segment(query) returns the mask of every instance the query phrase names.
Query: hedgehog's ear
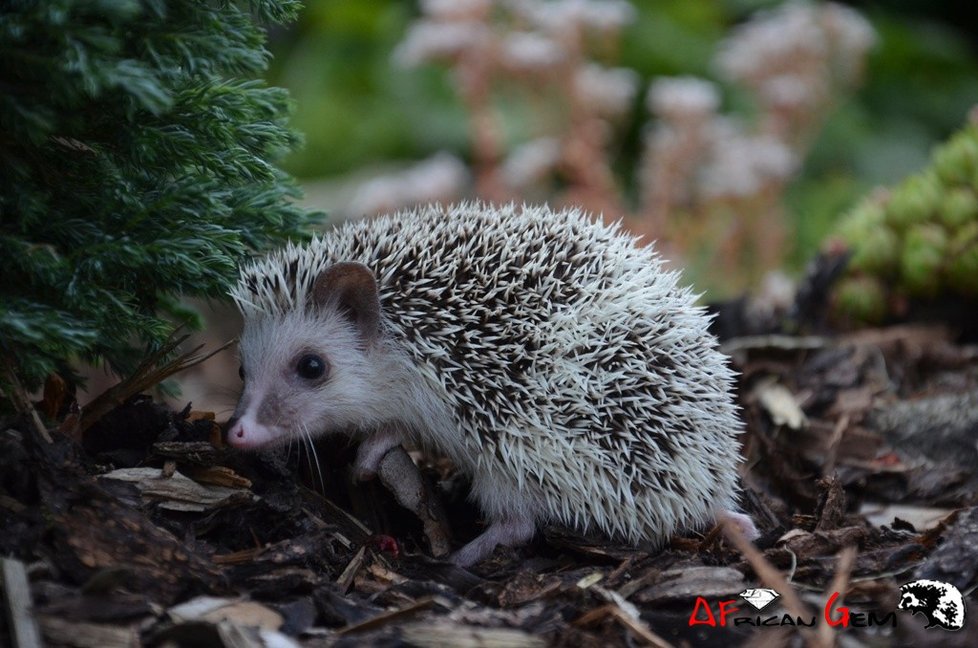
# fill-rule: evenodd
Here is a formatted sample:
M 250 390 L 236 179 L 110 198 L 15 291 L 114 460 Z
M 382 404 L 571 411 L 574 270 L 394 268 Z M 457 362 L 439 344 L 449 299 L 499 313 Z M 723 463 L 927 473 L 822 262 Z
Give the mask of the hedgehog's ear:
M 377 284 L 372 272 L 363 264 L 351 262 L 339 262 L 322 271 L 315 281 L 313 292 L 313 302 L 319 309 L 329 306 L 340 307 L 355 325 L 359 333 L 366 341 L 371 342 L 379 335 L 380 319 L 380 308 Z

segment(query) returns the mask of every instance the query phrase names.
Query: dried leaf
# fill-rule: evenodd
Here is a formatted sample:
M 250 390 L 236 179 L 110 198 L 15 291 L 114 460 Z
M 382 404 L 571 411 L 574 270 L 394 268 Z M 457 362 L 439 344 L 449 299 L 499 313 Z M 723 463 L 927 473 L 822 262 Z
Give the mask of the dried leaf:
M 774 425 L 783 425 L 795 430 L 799 430 L 808 423 L 806 417 L 794 395 L 780 383 L 764 382 L 755 390 L 754 396 L 765 411 L 767 411 Z

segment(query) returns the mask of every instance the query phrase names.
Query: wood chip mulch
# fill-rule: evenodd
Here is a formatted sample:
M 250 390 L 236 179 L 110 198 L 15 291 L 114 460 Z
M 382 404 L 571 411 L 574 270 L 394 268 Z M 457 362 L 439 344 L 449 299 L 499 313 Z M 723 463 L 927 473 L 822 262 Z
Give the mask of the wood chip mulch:
M 841 645 L 978 646 L 978 621 L 967 618 L 963 629 L 925 628 L 934 613 L 900 611 L 901 585 L 924 579 L 956 586 L 972 616 L 978 612 L 978 350 L 941 326 L 902 325 L 831 337 L 760 335 L 728 339 L 724 344 L 740 374 L 739 395 L 745 422 L 744 506 L 764 534 L 753 546 L 718 529 L 677 536 L 665 549 L 633 548 L 557 528 L 545 528 L 526 548 L 502 549 L 469 571 L 431 557 L 424 527 L 377 482 L 354 483 L 347 470 L 355 450 L 330 439 L 317 445 L 318 467 L 308 450 L 257 455 L 234 452 L 220 444 L 220 426 L 208 412 L 172 412 L 141 395 L 105 417 L 78 443 L 51 431 L 51 443 L 14 421 L 0 428 L 0 601 L 0 645 L 99 646 L 710 646 Z M 456 547 L 479 532 L 479 513 L 465 501 L 467 485 L 445 462 L 414 457 L 445 507 Z M 779 596 L 759 611 L 747 599 L 768 588 Z

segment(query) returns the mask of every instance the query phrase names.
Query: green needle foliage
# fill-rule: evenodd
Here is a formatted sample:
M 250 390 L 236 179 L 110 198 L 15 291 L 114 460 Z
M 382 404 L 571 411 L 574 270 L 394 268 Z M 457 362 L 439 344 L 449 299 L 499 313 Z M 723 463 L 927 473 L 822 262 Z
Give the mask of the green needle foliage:
M 180 301 L 183 296 L 224 297 L 241 258 L 290 237 L 301 237 L 310 216 L 291 202 L 298 190 L 274 163 L 298 144 L 298 136 L 286 126 L 289 101 L 285 92 L 255 80 L 269 62 L 261 23 L 293 19 L 300 5 L 292 0 L 252 0 L 248 3 L 214 0 L 4 0 L 0 5 L 0 355 L 28 387 L 36 386 L 53 370 L 66 371 L 71 361 L 103 362 L 123 373 L 168 336 L 175 324 L 195 315 Z

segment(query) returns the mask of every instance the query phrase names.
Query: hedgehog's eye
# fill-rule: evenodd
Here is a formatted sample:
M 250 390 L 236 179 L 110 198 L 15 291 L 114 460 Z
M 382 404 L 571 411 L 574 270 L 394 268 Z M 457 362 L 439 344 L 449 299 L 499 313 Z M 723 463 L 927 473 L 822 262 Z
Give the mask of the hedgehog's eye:
M 320 378 L 326 373 L 326 364 L 325 360 L 318 356 L 312 354 L 308 354 L 301 357 L 297 364 L 296 370 L 298 375 L 302 378 L 308 380 L 315 380 Z
M 245 373 L 243 365 L 240 365 L 239 368 L 238 374 L 241 380 L 244 381 L 245 377 Z

